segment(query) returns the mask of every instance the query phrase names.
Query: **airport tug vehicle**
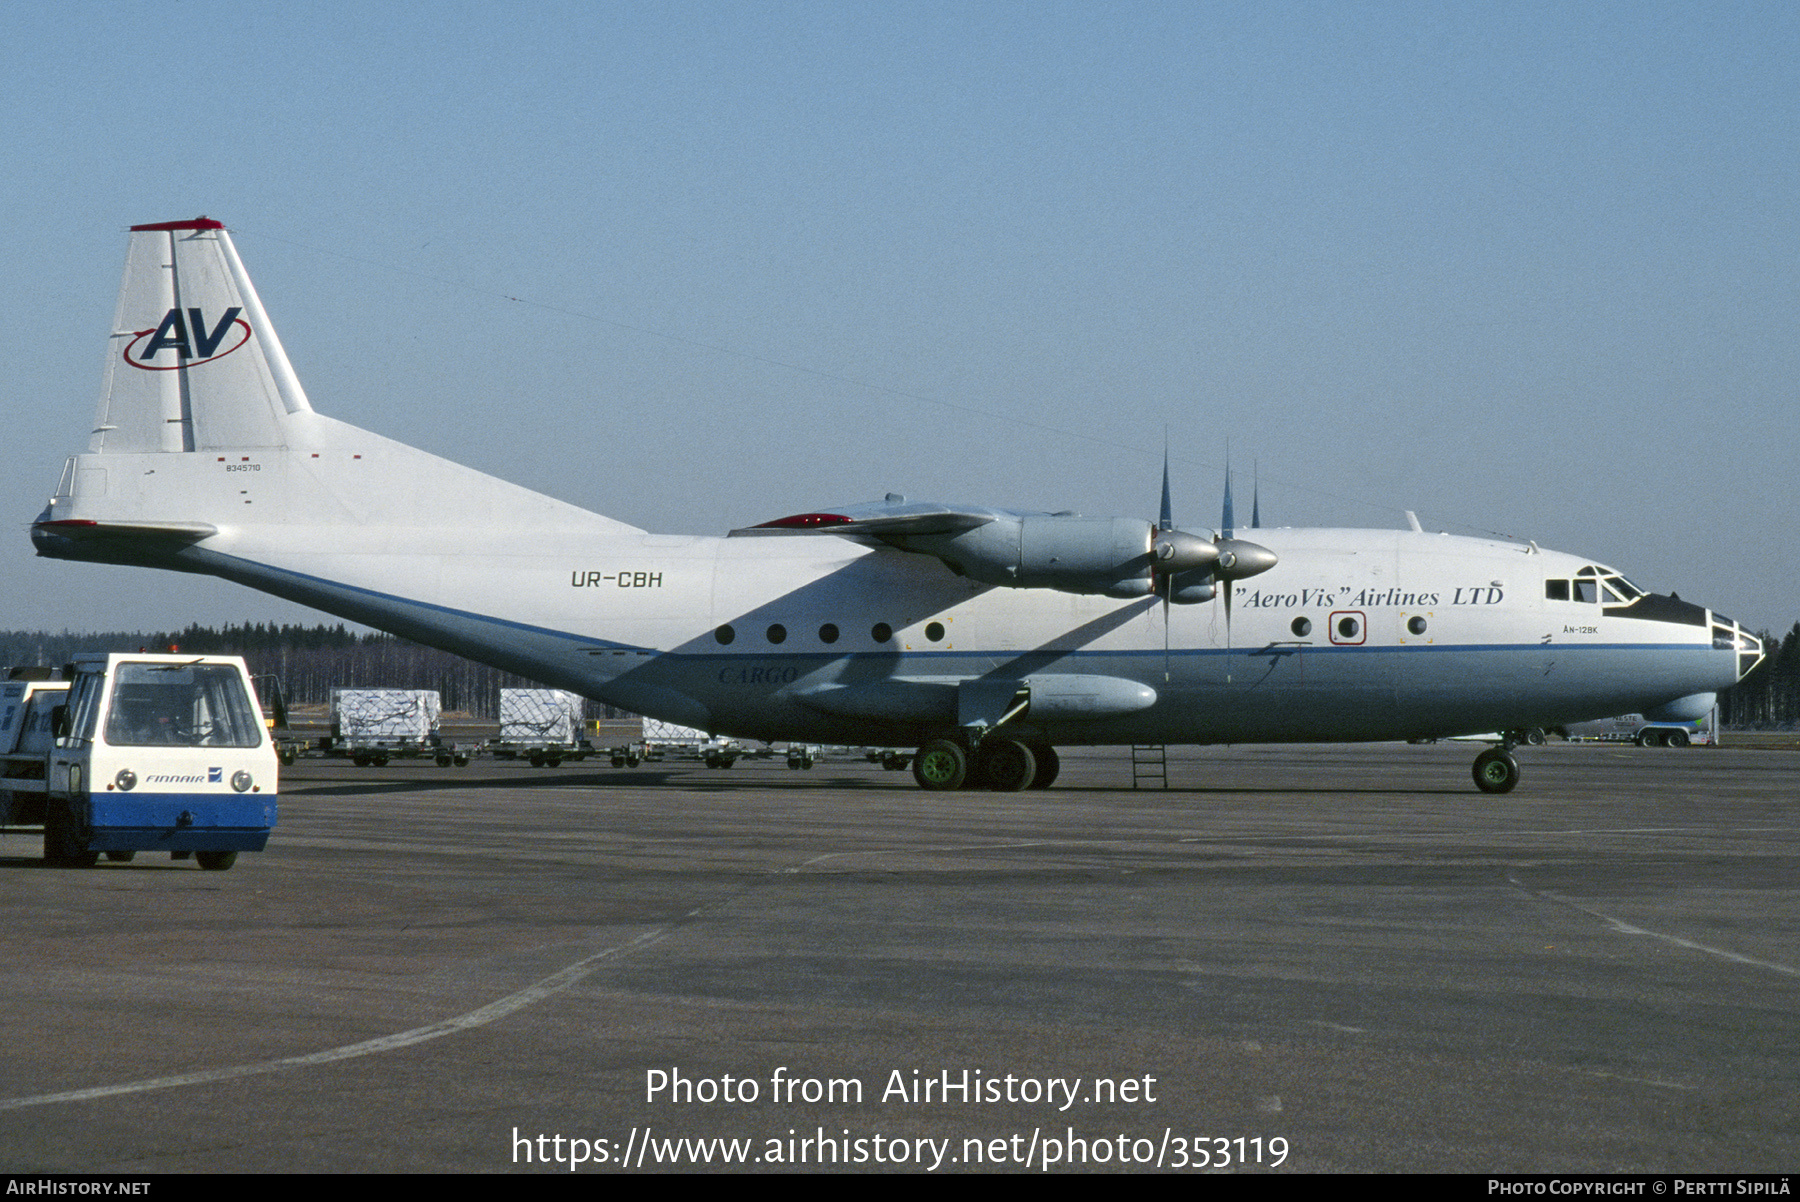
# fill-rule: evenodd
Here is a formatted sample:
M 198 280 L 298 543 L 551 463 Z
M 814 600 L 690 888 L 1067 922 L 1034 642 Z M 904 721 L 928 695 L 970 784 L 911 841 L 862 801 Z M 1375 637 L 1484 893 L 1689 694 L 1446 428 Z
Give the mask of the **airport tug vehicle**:
M 63 670 L 64 681 L 8 681 L 0 695 L 0 774 L 0 820 L 9 825 L 42 825 L 45 860 L 62 866 L 91 867 L 102 854 L 114 861 L 129 861 L 140 851 L 164 851 L 177 860 L 192 858 L 205 870 L 229 870 L 241 851 L 262 851 L 277 820 L 278 758 L 242 658 L 226 656 L 110 653 L 79 656 Z

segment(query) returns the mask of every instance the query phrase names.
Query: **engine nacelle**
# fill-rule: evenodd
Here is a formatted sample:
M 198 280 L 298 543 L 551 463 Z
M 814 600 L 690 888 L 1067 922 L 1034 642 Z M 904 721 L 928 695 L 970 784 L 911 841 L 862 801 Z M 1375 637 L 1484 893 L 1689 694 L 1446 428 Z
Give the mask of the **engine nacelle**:
M 886 540 L 903 549 L 936 556 L 959 574 L 984 583 L 1015 588 L 1047 588 L 1065 592 L 1126 598 L 1149 596 L 1153 591 L 1153 525 L 1140 519 L 1083 517 L 1073 515 L 1029 514 L 1005 517 L 957 534 L 888 536 Z

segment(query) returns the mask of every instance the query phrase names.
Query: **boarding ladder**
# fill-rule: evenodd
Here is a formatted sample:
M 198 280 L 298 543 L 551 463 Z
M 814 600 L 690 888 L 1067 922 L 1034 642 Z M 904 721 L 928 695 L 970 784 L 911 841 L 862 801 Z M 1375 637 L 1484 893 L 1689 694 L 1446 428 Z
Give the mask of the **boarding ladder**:
M 1133 783 L 1134 789 L 1154 787 L 1168 788 L 1166 760 L 1166 749 L 1164 745 L 1132 745 Z

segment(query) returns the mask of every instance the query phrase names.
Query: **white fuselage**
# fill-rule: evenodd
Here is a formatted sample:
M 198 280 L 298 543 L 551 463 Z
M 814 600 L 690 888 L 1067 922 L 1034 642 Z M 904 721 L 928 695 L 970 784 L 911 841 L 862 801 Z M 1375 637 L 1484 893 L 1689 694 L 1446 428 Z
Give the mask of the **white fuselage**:
M 1408 531 L 1261 528 L 1255 537 L 1280 557 L 1274 568 L 1208 603 L 1185 605 L 983 585 L 957 576 L 938 559 L 832 535 L 719 538 L 651 535 L 517 489 L 479 523 L 435 520 L 451 501 L 418 488 L 410 521 L 358 522 L 357 502 L 393 516 L 384 492 L 423 477 L 422 453 L 358 432 L 361 451 L 270 450 L 237 455 L 81 456 L 67 479 L 91 478 L 98 459 L 125 481 L 156 475 L 162 498 L 187 493 L 187 506 L 165 506 L 159 516 L 234 516 L 220 501 L 264 510 L 242 524 L 215 520 L 216 534 L 177 545 L 146 536 L 39 538 L 47 553 L 206 571 L 655 717 L 745 738 L 904 743 L 964 722 L 967 683 L 1090 676 L 1148 686 L 1155 700 L 1141 708 L 1025 718 L 1029 734 L 1062 743 L 1344 740 L 1434 736 L 1579 721 L 1726 687 L 1737 678 L 1742 632 L 1692 605 L 1653 621 L 1595 599 L 1548 599 L 1545 580 L 1572 580 L 1592 563 L 1530 546 Z M 105 497 L 59 496 L 47 519 L 123 521 L 115 503 L 143 517 L 138 501 L 113 487 Z

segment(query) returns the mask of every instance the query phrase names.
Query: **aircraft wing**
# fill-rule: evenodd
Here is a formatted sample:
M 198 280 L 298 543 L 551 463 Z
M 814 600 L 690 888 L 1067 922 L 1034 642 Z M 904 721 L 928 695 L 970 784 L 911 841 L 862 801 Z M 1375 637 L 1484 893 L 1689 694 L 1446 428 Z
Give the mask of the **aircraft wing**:
M 961 508 L 932 503 L 881 502 L 792 515 L 753 526 L 731 530 L 729 537 L 808 534 L 827 534 L 885 539 L 900 536 L 956 535 L 993 522 L 1004 516 L 1000 511 L 978 508 Z

